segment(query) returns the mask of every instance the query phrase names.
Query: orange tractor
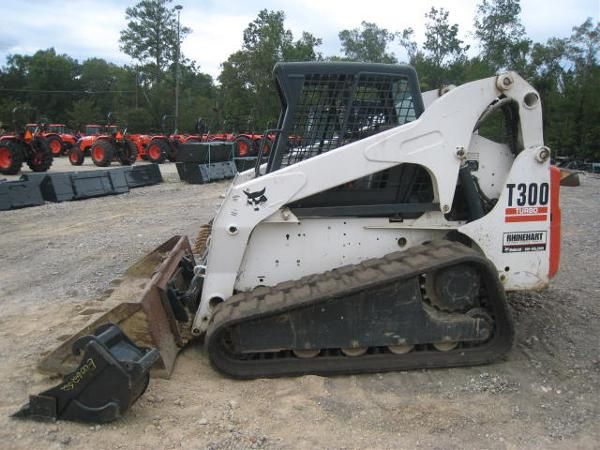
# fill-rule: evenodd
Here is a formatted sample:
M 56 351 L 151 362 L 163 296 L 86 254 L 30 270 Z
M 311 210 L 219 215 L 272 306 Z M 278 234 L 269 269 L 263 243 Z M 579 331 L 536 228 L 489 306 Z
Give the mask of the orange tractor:
M 40 127 L 36 127 L 32 130 L 22 125 L 26 121 L 19 121 L 18 118 L 23 112 L 35 111 L 30 108 L 19 107 L 15 107 L 12 111 L 15 129 L 14 133 L 10 133 L 0 136 L 0 174 L 13 175 L 19 172 L 24 162 L 28 165 L 31 170 L 35 172 L 44 172 L 48 170 L 52 164 L 53 160 L 53 156 L 43 135 L 40 130 Z
M 276 136 L 275 134 L 262 134 L 251 131 L 245 131 L 229 134 L 215 135 L 215 140 L 234 141 L 234 156 L 237 158 L 256 157 L 260 152 L 261 146 L 262 144 L 262 152 L 265 157 L 268 154 L 271 148 Z M 247 130 L 251 130 L 255 129 L 252 123 L 252 117 L 250 116 L 247 121 L 246 128 Z
M 136 145 L 127 135 L 126 130 L 121 131 L 117 125 L 113 123 L 111 114 L 109 113 L 106 127 L 102 127 L 94 125 L 90 125 L 86 126 L 86 133 L 69 152 L 69 161 L 74 165 L 79 165 L 83 164 L 86 154 L 89 154 L 93 162 L 96 166 L 105 167 L 110 165 L 112 161 L 117 161 L 124 165 L 130 165 L 136 162 L 138 153 Z M 94 134 L 86 134 L 89 132 Z
M 91 149 L 99 136 L 103 135 L 116 134 L 119 128 L 115 125 L 109 125 L 87 124 L 85 127 L 81 137 L 77 142 L 70 150 L 68 154 L 69 160 L 72 165 L 82 165 L 86 156 L 91 156 Z
M 38 132 L 46 139 L 48 146 L 54 157 L 57 157 L 68 153 L 69 149 L 75 145 L 79 137 L 73 133 L 67 132 L 65 124 L 49 124 L 42 122 L 40 123 L 27 123 L 26 128 L 32 132 L 37 128 L 41 131 Z
M 81 136 L 89 136 L 98 135 L 102 133 L 105 129 L 107 125 L 92 124 L 89 124 L 85 125 L 84 130 L 81 134 Z M 116 125 L 112 125 L 112 127 L 116 129 Z
M 236 157 L 243 157 L 258 156 L 262 144 L 262 150 L 263 156 L 268 155 L 276 137 L 274 133 L 263 134 L 259 134 L 252 132 L 237 134 L 234 139 Z
M 176 157 L 176 149 L 170 142 L 169 136 L 162 134 L 131 134 L 127 137 L 135 144 L 139 156 L 143 159 L 151 162 L 160 164 L 166 160 L 175 161 Z
M 265 135 L 252 132 L 246 132 L 238 134 L 232 132 L 212 133 L 208 130 L 202 118 L 199 118 L 196 123 L 194 134 L 181 134 L 176 130 L 172 133 L 168 135 L 168 142 L 174 154 L 170 160 L 175 162 L 176 149 L 181 144 L 192 142 L 213 142 L 217 141 L 230 142 L 234 142 L 235 157 L 254 157 L 258 155 L 261 144 L 263 141 L 263 156 L 268 155 L 276 134 L 272 133 Z M 162 118 L 162 127 L 164 135 L 166 135 L 166 121 L 174 117 L 170 115 L 164 115 Z
M 163 115 L 161 122 L 164 135 L 168 135 L 168 139 L 171 147 L 176 150 L 178 146 L 181 144 L 191 142 L 206 142 L 209 136 L 202 118 L 198 119 L 195 126 L 195 133 L 180 133 L 176 128 L 172 133 L 168 133 L 167 128 L 167 120 L 173 119 L 176 116 L 170 115 Z M 176 152 L 175 150 L 174 157 L 171 161 L 175 161 Z

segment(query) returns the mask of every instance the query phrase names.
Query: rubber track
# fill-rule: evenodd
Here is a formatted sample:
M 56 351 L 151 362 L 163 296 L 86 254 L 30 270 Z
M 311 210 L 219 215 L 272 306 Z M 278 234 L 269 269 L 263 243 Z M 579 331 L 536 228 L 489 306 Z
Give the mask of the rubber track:
M 491 262 L 473 250 L 459 243 L 441 240 L 386 255 L 382 258 L 367 260 L 359 264 L 345 266 L 320 274 L 307 276 L 295 281 L 284 282 L 272 287 L 259 287 L 247 292 L 237 294 L 215 307 L 205 341 L 211 364 L 218 370 L 231 377 L 240 378 L 276 377 L 308 374 L 331 375 L 486 364 L 499 358 L 511 349 L 514 335 L 513 323 L 507 307 L 504 290 L 498 278 L 497 271 Z M 380 287 L 388 283 L 415 277 L 428 272 L 460 263 L 471 263 L 479 267 L 487 294 L 486 307 L 494 319 L 493 337 L 481 345 L 461 347 L 447 352 L 432 350 L 416 350 L 406 354 L 397 355 L 376 346 L 363 356 L 353 357 L 346 356 L 335 350 L 323 350 L 320 355 L 313 358 L 297 358 L 289 351 L 272 354 L 264 353 L 251 358 L 232 355 L 222 344 L 222 337 L 228 328 L 240 323 L 279 314 L 333 297 L 342 297 L 361 290 Z

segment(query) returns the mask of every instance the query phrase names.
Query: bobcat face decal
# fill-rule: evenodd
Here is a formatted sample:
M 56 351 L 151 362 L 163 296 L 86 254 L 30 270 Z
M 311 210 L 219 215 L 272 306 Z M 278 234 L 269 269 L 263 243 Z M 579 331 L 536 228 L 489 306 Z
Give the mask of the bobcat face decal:
M 264 189 L 255 192 L 243 191 L 247 198 L 247 204 L 253 207 L 254 211 L 259 211 L 261 204 L 266 202 L 268 198 L 264 195 L 267 188 L 262 188 Z

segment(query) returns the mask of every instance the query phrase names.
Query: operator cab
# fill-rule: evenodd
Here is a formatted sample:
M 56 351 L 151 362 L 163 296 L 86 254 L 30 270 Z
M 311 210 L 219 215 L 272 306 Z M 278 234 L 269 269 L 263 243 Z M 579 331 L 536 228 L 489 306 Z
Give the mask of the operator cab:
M 275 66 L 274 73 L 282 107 L 278 125 L 276 144 L 268 159 L 267 172 L 272 172 L 415 120 L 423 113 L 424 107 L 416 72 L 412 67 L 405 65 L 350 63 L 280 63 Z M 417 217 L 424 212 L 440 209 L 435 203 L 431 178 L 423 167 L 415 164 L 402 164 L 314 195 L 288 205 L 297 216 L 342 216 Z

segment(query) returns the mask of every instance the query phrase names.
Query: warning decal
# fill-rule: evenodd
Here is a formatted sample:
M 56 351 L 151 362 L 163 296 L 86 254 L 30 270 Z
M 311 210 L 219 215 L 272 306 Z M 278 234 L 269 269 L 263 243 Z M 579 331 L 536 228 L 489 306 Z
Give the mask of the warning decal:
M 508 232 L 503 234 L 503 253 L 539 251 L 545 251 L 547 243 L 547 231 L 526 231 L 524 232 Z

